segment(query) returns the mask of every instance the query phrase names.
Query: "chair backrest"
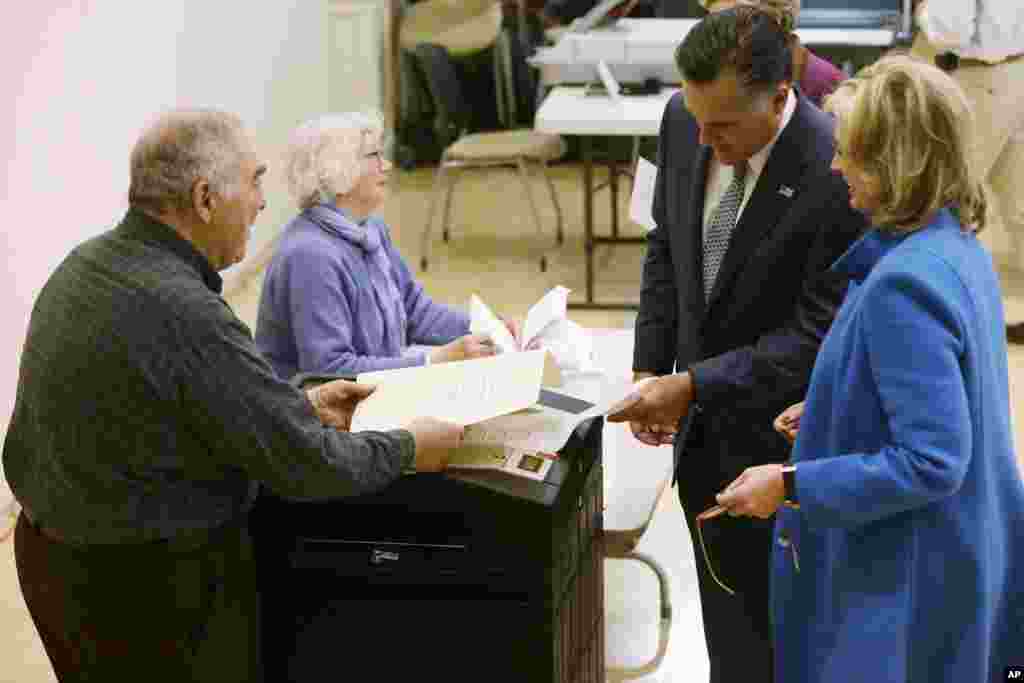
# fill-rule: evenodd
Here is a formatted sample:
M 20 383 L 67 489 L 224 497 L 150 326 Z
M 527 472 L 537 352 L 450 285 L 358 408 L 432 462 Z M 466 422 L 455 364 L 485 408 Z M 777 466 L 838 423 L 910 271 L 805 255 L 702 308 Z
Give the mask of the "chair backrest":
M 462 91 L 457 72 L 450 56 L 445 48 L 439 45 L 422 42 L 413 49 L 433 104 L 434 114 L 434 130 L 440 142 L 446 147 L 457 139 L 470 127 L 471 113 L 462 95 Z

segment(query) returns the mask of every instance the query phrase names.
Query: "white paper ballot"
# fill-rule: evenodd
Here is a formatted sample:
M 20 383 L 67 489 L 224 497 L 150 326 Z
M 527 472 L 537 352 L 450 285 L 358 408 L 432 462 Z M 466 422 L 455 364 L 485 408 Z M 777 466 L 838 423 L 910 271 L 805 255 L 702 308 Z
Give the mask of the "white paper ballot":
M 475 334 L 487 334 L 503 352 L 517 351 L 527 347 L 551 324 L 566 318 L 568 297 L 570 290 L 562 286 L 556 286 L 530 308 L 525 318 L 521 331 L 521 345 L 517 344 L 506 326 L 476 294 L 470 297 L 470 331 Z
M 357 377 L 358 382 L 378 385 L 376 390 L 359 404 L 354 412 L 351 432 L 370 430 L 380 431 L 402 427 L 418 417 L 429 416 L 466 426 L 498 416 L 533 407 L 538 401 L 546 367 L 553 365 L 546 350 L 504 353 L 490 357 L 425 366 L 362 373 Z
M 657 171 L 656 165 L 639 156 L 634 177 L 633 191 L 631 197 L 629 214 L 631 220 L 649 231 L 656 227 L 652 214 L 654 190 Z
M 535 349 L 544 349 L 550 352 L 560 373 L 592 372 L 596 370 L 593 361 L 593 348 L 589 332 L 567 318 L 568 297 L 571 290 L 562 286 L 555 286 L 529 309 L 521 327 L 520 344 L 516 343 L 505 325 L 476 294 L 472 295 L 469 304 L 471 322 L 470 329 L 472 333 L 489 335 L 501 351 L 506 353 L 528 348 Z M 544 380 L 545 386 L 560 386 L 561 379 L 548 368 Z
M 547 293 L 528 310 L 523 326 L 521 335 L 524 345 L 527 346 L 545 330 L 550 324 L 566 318 L 569 290 L 563 286 L 556 286 Z
M 470 333 L 488 335 L 503 354 L 519 350 L 518 345 L 506 326 L 477 295 L 473 294 L 470 299 Z

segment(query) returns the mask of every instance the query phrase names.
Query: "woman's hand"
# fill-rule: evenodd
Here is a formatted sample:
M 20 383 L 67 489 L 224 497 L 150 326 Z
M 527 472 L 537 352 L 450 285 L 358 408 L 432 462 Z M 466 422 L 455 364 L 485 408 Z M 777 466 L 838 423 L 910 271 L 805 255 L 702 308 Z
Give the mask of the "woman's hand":
M 443 470 L 446 466 L 453 450 L 457 449 L 461 444 L 464 431 L 463 426 L 429 417 L 414 419 L 406 428 L 413 435 L 415 443 L 415 465 L 417 472 L 437 472 Z
M 478 334 L 470 334 L 459 338 L 443 346 L 433 349 L 430 353 L 432 363 L 440 363 L 492 356 L 496 354 L 497 348 L 489 336 Z
M 752 516 L 760 518 L 767 518 L 773 516 L 786 497 L 781 464 L 769 464 L 747 468 L 716 497 L 717 503 L 726 508 L 730 516 Z
M 799 430 L 800 420 L 804 411 L 805 402 L 800 402 L 789 407 L 778 416 L 773 423 L 775 430 L 781 434 L 791 445 L 795 442 Z

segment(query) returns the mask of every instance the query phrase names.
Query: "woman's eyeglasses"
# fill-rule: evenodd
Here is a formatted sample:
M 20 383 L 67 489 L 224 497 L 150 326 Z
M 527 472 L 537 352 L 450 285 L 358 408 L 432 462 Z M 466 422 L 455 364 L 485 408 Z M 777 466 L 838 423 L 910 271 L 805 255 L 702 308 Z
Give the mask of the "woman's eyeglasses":
M 705 521 L 716 517 L 727 511 L 727 508 L 720 505 L 716 505 L 699 514 L 696 518 L 696 522 L 698 537 L 705 563 L 709 573 L 714 581 L 724 590 L 731 595 L 735 595 L 735 591 L 727 585 L 719 578 L 714 569 L 710 560 L 703 537 L 702 527 Z
M 696 523 L 699 542 L 707 569 L 713 580 L 724 590 L 731 595 L 735 595 L 735 591 L 722 581 L 716 573 L 711 562 L 703 536 L 702 529 L 704 522 L 719 516 L 729 509 L 717 504 L 696 516 Z M 779 537 L 780 546 L 791 549 L 794 566 L 797 572 L 800 572 L 799 560 L 795 544 L 787 538 Z

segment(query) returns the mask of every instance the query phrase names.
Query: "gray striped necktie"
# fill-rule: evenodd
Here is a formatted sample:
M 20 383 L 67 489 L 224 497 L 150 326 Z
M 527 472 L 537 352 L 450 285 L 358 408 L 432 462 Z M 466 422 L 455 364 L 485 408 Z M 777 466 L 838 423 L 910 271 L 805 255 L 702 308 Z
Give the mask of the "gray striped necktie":
M 748 168 L 747 162 L 743 161 L 733 166 L 733 179 L 713 213 L 704 242 L 703 255 L 703 277 L 705 300 L 709 299 L 714 283 L 728 247 L 731 235 L 735 227 L 745 191 L 745 180 Z

